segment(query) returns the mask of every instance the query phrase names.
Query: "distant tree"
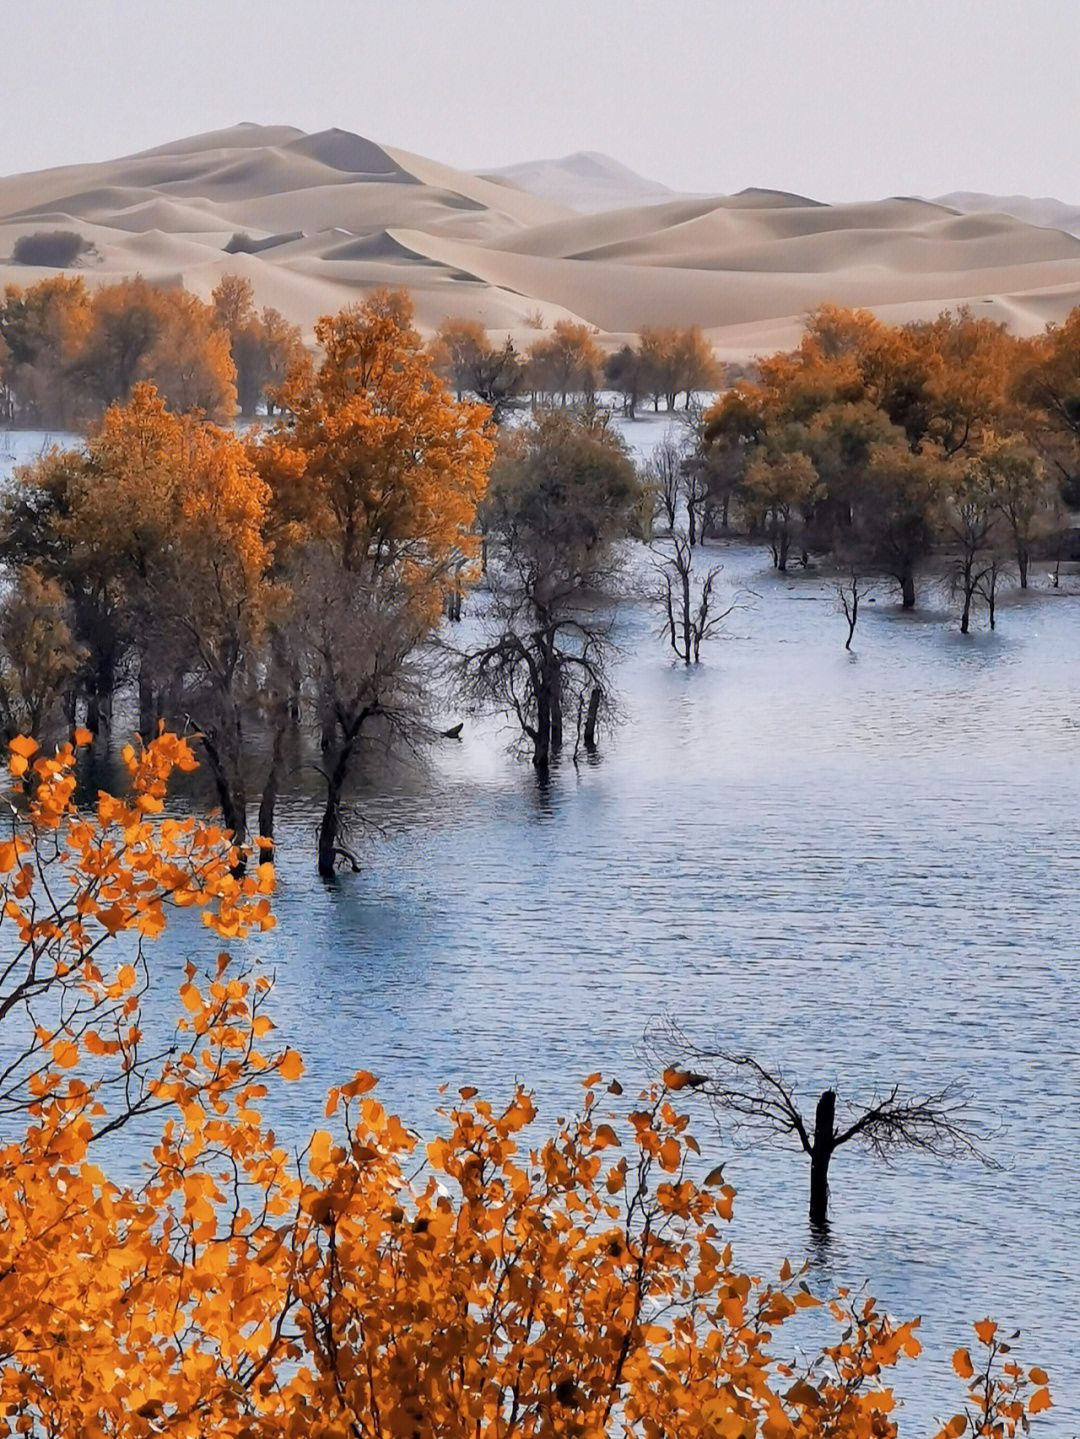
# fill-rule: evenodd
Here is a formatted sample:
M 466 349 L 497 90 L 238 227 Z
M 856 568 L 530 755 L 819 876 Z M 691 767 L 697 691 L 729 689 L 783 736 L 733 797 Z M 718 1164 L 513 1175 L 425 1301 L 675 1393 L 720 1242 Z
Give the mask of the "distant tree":
M 940 529 L 951 473 L 947 465 L 933 452 L 914 453 L 904 442 L 872 445 L 866 472 L 866 483 L 856 516 L 867 552 L 881 569 L 893 577 L 901 589 L 902 609 L 913 609 L 916 601 L 915 577 L 920 564 L 932 553 Z
M 68 623 L 69 609 L 66 597 L 57 582 L 43 578 L 35 568 L 29 567 L 15 574 L 0 603 L 0 714 L 6 738 L 22 733 L 43 739 L 52 723 L 58 731 L 65 719 L 64 706 L 72 681 L 80 666 L 80 654 Z
M 525 370 L 509 336 L 501 348 L 494 347 L 485 328 L 476 321 L 449 317 L 440 324 L 430 348 L 432 362 L 436 370 L 454 389 L 460 403 L 467 392 L 491 408 L 493 421 L 499 423 L 505 408 L 521 386 Z
M 98 289 L 92 299 L 88 330 L 84 342 L 69 367 L 74 380 L 91 399 L 99 414 L 113 403 L 126 401 L 136 383 L 149 375 L 149 357 L 162 334 L 166 322 L 160 292 L 140 276 Z
M 70 373 L 71 360 L 83 343 L 90 324 L 91 298 L 80 277 L 58 276 L 43 280 L 25 291 L 15 286 L 6 286 L 0 306 L 0 382 L 6 391 L 10 420 L 30 426 L 71 428 L 86 416 L 86 403 Z
M 300 327 L 290 322 L 274 307 L 264 307 L 259 316 L 261 356 L 266 378 L 260 393 L 266 404 L 268 414 L 272 416 L 277 408 L 277 394 L 291 376 L 308 374 L 311 368 L 312 358 L 303 341 Z
M 678 355 L 679 331 L 673 327 L 663 328 L 645 326 L 639 334 L 638 351 L 642 371 L 648 390 L 652 395 L 654 411 L 658 410 L 661 398 L 665 398 L 668 411 L 673 409 L 681 384 Z
M 838 578 L 834 583 L 834 589 L 839 606 L 847 624 L 848 630 L 844 648 L 850 653 L 859 617 L 860 603 L 869 591 L 874 588 L 874 580 L 868 581 L 860 572 L 857 562 L 853 562 L 844 578 Z
M 1001 517 L 1010 535 L 1021 588 L 1026 590 L 1032 549 L 1038 539 L 1045 536 L 1052 526 L 1056 507 L 1054 494 L 1041 459 L 1021 436 L 1002 440 L 994 436 L 979 452 L 973 463 L 989 501 Z
M 677 525 L 679 508 L 684 488 L 684 466 L 687 458 L 683 448 L 670 435 L 655 446 L 643 468 L 642 476 L 649 493 L 662 514 L 668 530 L 674 532 Z
M 177 412 L 198 409 L 213 421 L 231 419 L 236 407 L 235 371 L 227 342 L 215 322 L 214 309 L 182 288 L 158 288 L 139 275 L 99 289 L 92 295 L 85 337 L 68 364 L 68 375 L 86 397 L 92 413 L 100 414 L 113 403 L 126 403 L 138 382 L 149 381 Z
M 636 409 L 640 396 L 646 389 L 646 370 L 640 355 L 630 344 L 624 344 L 620 349 L 607 356 L 604 362 L 604 380 L 608 387 L 623 396 L 623 411 L 628 419 L 636 419 Z
M 478 373 L 492 350 L 487 330 L 479 322 L 464 318 L 448 317 L 440 323 L 431 346 L 431 357 L 434 368 L 455 391 L 457 400 L 461 402 L 466 391 L 475 391 Z
M 254 288 L 246 278 L 236 275 L 223 275 L 212 293 L 213 327 L 227 336 L 236 378 L 237 403 L 243 416 L 248 419 L 255 415 L 259 404 L 265 400 L 270 404 L 269 391 L 282 385 L 296 364 L 303 364 L 305 356 L 299 328 L 287 324 L 276 310 L 265 308 L 260 315 L 254 307 Z
M 720 381 L 720 371 L 711 348 L 698 327 L 683 329 L 673 327 L 659 328 L 646 326 L 640 331 L 638 351 L 641 373 L 646 386 L 653 394 L 654 410 L 659 408 L 659 399 L 664 397 L 667 410 L 674 410 L 680 392 L 685 395 L 685 402 L 688 409 L 695 391 L 716 389 Z
M 229 339 L 215 325 L 213 308 L 185 290 L 177 288 L 161 291 L 161 327 L 155 344 L 146 359 L 145 374 L 173 410 L 180 413 L 198 411 L 213 421 L 229 420 L 235 415 L 237 398 L 236 375 Z
M 803 521 L 818 483 L 818 477 L 812 461 L 804 452 L 794 449 L 760 456 L 748 468 L 743 486 L 748 506 L 757 512 L 768 540 L 774 567 L 782 573 L 786 571 L 790 549 L 798 524 Z
M 988 1134 L 969 1117 L 967 1100 L 956 1084 L 918 1095 L 905 1096 L 898 1084 L 889 1085 L 860 1104 L 846 1105 L 843 1118 L 838 1119 L 838 1095 L 832 1088 L 823 1091 L 816 1102 L 813 1126 L 806 1121 L 793 1084 L 780 1072 L 743 1051 L 695 1044 L 673 1021 L 661 1021 L 647 1035 L 647 1048 L 664 1063 L 664 1082 L 670 1090 L 696 1089 L 709 1100 L 721 1126 L 729 1122 L 734 1134 L 747 1142 L 793 1144 L 810 1158 L 810 1224 L 826 1230 L 829 1222 L 829 1172 L 833 1155 L 846 1144 L 856 1142 L 887 1162 L 898 1152 L 911 1148 L 947 1161 L 967 1156 L 990 1168 L 1001 1168 L 984 1149 Z
M 951 546 L 950 583 L 954 595 L 959 595 L 961 603 L 960 632 L 968 634 L 973 601 L 978 597 L 989 597 L 988 604 L 991 609 L 1001 566 L 1003 545 L 1002 520 L 989 488 L 985 469 L 975 461 L 964 466 L 956 476 L 946 509 L 946 532 Z M 986 584 L 992 573 L 994 582 L 991 590 Z
M 528 352 L 527 381 L 534 393 L 553 397 L 558 395 L 564 408 L 570 395 L 594 396 L 599 383 L 603 365 L 603 357 L 588 327 L 568 320 L 561 320 L 556 323 L 550 335 L 533 343 Z
M 71 267 L 81 255 L 94 249 L 92 243 L 76 232 L 59 230 L 55 231 L 40 231 L 19 236 L 14 242 L 12 256 L 14 263 L 48 268 L 65 269 Z
M 722 372 L 711 347 L 698 326 L 692 326 L 680 332 L 676 345 L 677 373 L 680 387 L 684 394 L 686 409 L 691 409 L 695 393 L 715 390 L 721 382 Z

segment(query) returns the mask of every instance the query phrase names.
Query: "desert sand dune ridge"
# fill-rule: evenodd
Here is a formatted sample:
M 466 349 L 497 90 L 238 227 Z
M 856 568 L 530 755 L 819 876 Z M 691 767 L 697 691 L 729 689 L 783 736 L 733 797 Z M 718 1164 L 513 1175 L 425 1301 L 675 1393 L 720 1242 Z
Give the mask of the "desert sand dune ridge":
M 0 179 L 0 283 L 29 285 L 55 271 L 12 262 L 18 237 L 42 230 L 75 229 L 95 248 L 75 269 L 91 287 L 139 272 L 157 283 L 183 283 L 206 298 L 224 273 L 241 273 L 252 282 L 258 304 L 272 305 L 311 332 L 315 320 L 380 284 L 410 288 L 421 327 L 431 331 L 447 314 L 474 318 L 527 344 L 536 326 L 569 317 L 588 323 L 612 346 L 645 325 L 702 325 L 722 355 L 742 359 L 795 341 L 804 313 L 824 301 L 871 308 L 892 322 L 927 318 L 964 303 L 1022 333 L 1064 318 L 1080 296 L 1080 210 L 1069 226 L 1070 211 L 1056 201 L 1027 201 L 1024 215 L 1018 198 L 957 193 L 935 201 L 904 196 L 832 206 L 788 191 L 749 188 L 732 195 L 684 195 L 593 152 L 473 174 L 339 128 L 308 135 L 295 127 L 240 124 L 98 164 L 70 166 Z M 229 253 L 225 247 L 243 232 L 259 253 Z

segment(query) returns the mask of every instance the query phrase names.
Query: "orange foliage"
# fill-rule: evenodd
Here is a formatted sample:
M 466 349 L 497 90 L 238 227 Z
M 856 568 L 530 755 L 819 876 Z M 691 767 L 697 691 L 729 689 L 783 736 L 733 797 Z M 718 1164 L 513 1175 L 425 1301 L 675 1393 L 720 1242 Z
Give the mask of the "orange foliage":
M 326 357 L 313 377 L 302 370 L 284 388 L 280 397 L 291 418 L 288 427 L 275 434 L 265 451 L 268 479 L 282 481 L 281 504 L 287 518 L 304 524 L 311 535 L 331 540 L 346 570 L 375 559 L 380 567 L 410 563 L 418 574 L 441 575 L 455 555 L 474 546 L 469 534 L 495 448 L 487 432 L 488 411 L 484 406 L 455 403 L 436 374 L 411 323 L 411 306 L 405 293 L 383 291 L 334 317 L 322 317 L 315 330 Z
M 180 287 L 157 287 L 138 275 L 88 292 L 80 278 L 57 277 L 44 280 L 24 291 L 9 285 L 0 304 L 0 381 L 9 393 L 13 416 L 27 424 L 71 426 L 97 418 L 109 404 L 126 402 L 138 381 L 152 381 L 174 411 L 199 410 L 214 420 L 231 418 L 236 408 L 236 375 L 227 339 L 216 326 L 214 310 Z

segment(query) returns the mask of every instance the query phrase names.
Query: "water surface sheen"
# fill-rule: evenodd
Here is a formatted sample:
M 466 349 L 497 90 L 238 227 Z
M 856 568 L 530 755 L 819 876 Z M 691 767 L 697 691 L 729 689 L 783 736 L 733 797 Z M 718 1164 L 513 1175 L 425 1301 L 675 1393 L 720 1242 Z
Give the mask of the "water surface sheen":
M 892 1171 L 848 1148 L 833 1162 L 834 1235 L 828 1248 L 812 1245 L 806 1223 L 806 1162 L 785 1152 L 738 1152 L 701 1117 L 706 1161 L 724 1157 L 739 1192 L 733 1235 L 741 1262 L 757 1270 L 810 1254 L 819 1286 L 867 1284 L 899 1317 L 921 1314 L 928 1357 L 900 1377 L 909 1433 L 924 1433 L 958 1396 L 946 1358 L 985 1313 L 1023 1332 L 1023 1354 L 1052 1364 L 1058 1410 L 1043 1432 L 1067 1434 L 1080 1405 L 1080 1320 L 1076 1305 L 1080 1223 L 1075 1193 L 1080 1108 L 1077 843 L 1078 598 L 1045 591 L 1005 607 L 997 634 L 960 639 L 942 615 L 900 616 L 886 594 L 865 609 L 853 657 L 842 653 L 843 624 L 823 580 L 774 578 L 757 552 L 732 547 L 722 554 L 726 584 L 754 590 L 697 673 L 669 665 L 646 605 L 629 606 L 617 619 L 624 721 L 596 766 L 562 766 L 545 789 L 501 747 L 497 726 L 467 722 L 464 743 L 442 747 L 429 771 L 362 800 L 384 831 L 365 848 L 365 874 L 313 893 L 309 857 L 289 849 L 277 902 L 278 1009 L 288 1033 L 311 1059 L 311 1077 L 288 1098 L 298 1108 L 341 1071 L 361 1064 L 381 1074 L 383 1096 L 426 1129 L 440 1081 L 504 1093 L 518 1076 L 534 1087 L 549 1118 L 575 1103 L 578 1079 L 597 1068 L 634 1086 L 646 1077 L 638 1048 L 647 1021 L 670 1010 L 696 1035 L 750 1050 L 800 1082 L 808 1108 L 824 1086 L 859 1097 L 892 1082 L 927 1090 L 960 1078 L 988 1122 L 1004 1126 L 992 1146 L 1004 1172 L 901 1158 Z
M 892 1170 L 849 1148 L 834 1160 L 832 1242 L 815 1246 L 806 1227 L 806 1162 L 797 1154 L 738 1151 L 700 1116 L 704 1167 L 723 1157 L 739 1192 L 732 1232 L 737 1260 L 758 1274 L 809 1255 L 817 1288 L 865 1284 L 898 1316 L 922 1315 L 925 1358 L 899 1372 L 904 1434 L 929 1435 L 933 1418 L 954 1412 L 960 1392 L 947 1357 L 985 1314 L 1022 1331 L 1021 1356 L 1051 1368 L 1056 1409 L 1037 1432 L 1065 1436 L 1080 1431 L 1080 1215 L 1075 1178 L 1080 1161 L 1080 968 L 1078 960 L 1080 597 L 1044 588 L 1003 606 L 997 633 L 960 637 L 932 594 L 919 615 L 901 616 L 886 591 L 864 608 L 852 656 L 827 582 L 817 576 L 774 577 L 759 550 L 716 547 L 725 593 L 749 592 L 697 672 L 674 668 L 655 634 L 655 611 L 632 602 L 615 619 L 623 722 L 595 765 L 562 765 L 542 790 L 498 723 L 467 714 L 463 742 L 442 744 L 423 770 L 379 771 L 356 798 L 379 830 L 363 845 L 364 873 L 323 889 L 312 876 L 311 762 L 298 755 L 282 796 L 277 932 L 251 946 L 278 973 L 274 1007 L 281 1038 L 303 1050 L 309 1073 L 274 1103 L 279 1127 L 296 1137 L 315 1124 L 324 1086 L 362 1066 L 380 1074 L 383 1101 L 429 1132 L 441 1084 L 474 1083 L 496 1098 L 525 1079 L 549 1122 L 577 1102 L 580 1079 L 593 1070 L 621 1077 L 629 1093 L 646 1078 L 639 1042 L 650 1018 L 670 1010 L 702 1041 L 714 1035 L 783 1068 L 811 1106 L 822 1087 L 862 1097 L 894 1081 L 918 1090 L 962 1079 L 986 1120 L 1003 1126 L 992 1146 L 1003 1172 L 900 1158 Z M 166 974 L 207 945 L 186 920 L 155 951 Z

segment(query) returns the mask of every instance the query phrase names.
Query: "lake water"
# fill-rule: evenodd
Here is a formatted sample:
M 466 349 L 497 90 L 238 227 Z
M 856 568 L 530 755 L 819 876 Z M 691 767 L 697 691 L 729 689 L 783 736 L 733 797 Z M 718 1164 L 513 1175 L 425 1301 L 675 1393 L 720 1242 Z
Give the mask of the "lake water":
M 922 1314 L 925 1356 L 897 1373 L 905 1434 L 925 1435 L 961 1398 L 947 1356 L 973 1339 L 969 1323 L 988 1314 L 1021 1333 L 1020 1356 L 1050 1368 L 1057 1407 L 1036 1432 L 1065 1437 L 1080 1431 L 1080 1198 L 1080 883 L 1080 586 L 1074 574 L 1003 604 L 996 633 L 960 637 L 940 595 L 926 593 L 917 615 L 901 615 L 887 589 L 863 609 L 852 656 L 827 578 L 773 575 L 764 551 L 734 544 L 707 551 L 722 566 L 721 593 L 740 602 L 699 670 L 673 665 L 645 602 L 624 603 L 615 620 L 622 719 L 596 764 L 562 765 L 542 789 L 500 721 L 446 709 L 446 724 L 465 719 L 462 742 L 441 744 L 421 767 L 375 767 L 354 798 L 376 828 L 362 844 L 364 872 L 324 888 L 313 878 L 314 756 L 298 745 L 281 799 L 278 929 L 247 947 L 278 975 L 273 1010 L 282 1039 L 303 1051 L 309 1072 L 275 1101 L 278 1125 L 296 1137 L 317 1123 L 325 1085 L 364 1067 L 381 1075 L 380 1097 L 421 1129 L 431 1130 L 440 1084 L 473 1083 L 498 1098 L 520 1077 L 536 1091 L 543 1121 L 573 1108 L 588 1072 L 620 1077 L 629 1094 L 649 1077 L 640 1044 L 649 1020 L 671 1012 L 695 1038 L 749 1051 L 784 1070 L 811 1109 L 825 1086 L 857 1100 L 894 1081 L 913 1091 L 964 1082 L 982 1119 L 1002 1128 L 991 1146 L 1002 1172 L 900 1155 L 891 1170 L 848 1146 L 833 1160 L 833 1235 L 823 1247 L 808 1232 L 806 1160 L 797 1153 L 737 1150 L 704 1113 L 697 1124 L 706 1168 L 722 1158 L 739 1192 L 731 1232 L 737 1261 L 758 1274 L 809 1255 L 816 1289 L 865 1284 L 899 1318 Z M 207 942 L 185 919 L 152 953 L 169 978 Z M 645 449 L 663 427 L 652 422 L 630 431 Z

